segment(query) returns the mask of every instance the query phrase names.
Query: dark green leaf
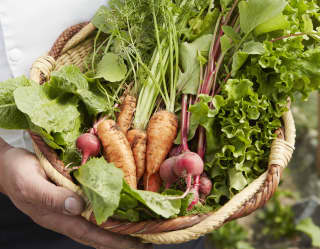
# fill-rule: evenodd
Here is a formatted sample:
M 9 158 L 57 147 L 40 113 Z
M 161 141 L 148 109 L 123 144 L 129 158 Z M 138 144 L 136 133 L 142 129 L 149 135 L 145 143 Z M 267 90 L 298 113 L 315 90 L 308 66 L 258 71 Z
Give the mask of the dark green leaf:
M 49 94 L 53 97 L 58 96 L 63 92 L 67 93 L 71 93 L 79 97 L 85 104 L 88 110 L 89 114 L 96 115 L 103 112 L 107 110 L 107 99 L 97 88 L 95 81 L 91 82 L 89 86 L 87 79 L 76 66 L 71 65 L 69 66 L 65 66 L 58 71 L 52 73 L 50 81 L 44 85 Z
M 222 53 L 226 53 L 227 51 L 233 47 L 232 41 L 228 36 L 224 35 L 221 38 L 220 43 L 221 41 L 221 47 Z

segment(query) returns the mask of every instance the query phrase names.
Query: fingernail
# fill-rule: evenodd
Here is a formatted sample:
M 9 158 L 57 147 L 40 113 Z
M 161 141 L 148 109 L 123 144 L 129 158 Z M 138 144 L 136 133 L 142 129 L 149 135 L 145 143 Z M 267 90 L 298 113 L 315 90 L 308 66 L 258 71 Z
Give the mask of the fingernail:
M 82 211 L 82 203 L 78 201 L 78 200 L 73 197 L 68 197 L 65 201 L 64 206 L 65 204 L 65 210 L 66 210 L 68 214 L 77 215 L 79 215 Z

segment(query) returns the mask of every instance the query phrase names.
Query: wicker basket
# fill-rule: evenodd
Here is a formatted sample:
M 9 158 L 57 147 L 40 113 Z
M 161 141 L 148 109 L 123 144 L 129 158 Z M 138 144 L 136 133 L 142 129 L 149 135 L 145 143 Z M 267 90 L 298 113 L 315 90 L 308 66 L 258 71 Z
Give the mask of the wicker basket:
M 283 128 L 277 131 L 278 137 L 272 144 L 268 170 L 243 190 L 217 211 L 209 213 L 176 218 L 177 219 L 149 221 L 134 223 L 119 221 L 110 219 L 100 226 L 103 228 L 110 231 L 142 238 L 146 242 L 150 242 L 156 244 L 170 244 L 186 242 L 195 239 L 220 227 L 227 222 L 247 215 L 261 207 L 268 201 L 275 191 L 279 183 L 282 171 L 287 165 L 293 153 L 295 140 L 295 127 L 293 118 L 290 111 L 283 115 Z M 73 64 L 82 67 L 83 60 L 92 50 L 95 27 L 90 23 L 82 23 L 69 28 L 61 34 L 48 54 L 38 59 L 32 66 L 30 75 L 32 79 L 40 84 L 49 79 L 50 73 L 54 70 L 58 70 L 62 65 Z M 39 136 L 31 133 L 35 150 L 43 168 L 50 179 L 58 185 L 65 187 L 84 196 L 80 188 L 74 184 L 68 175 L 64 170 L 64 165 L 59 159 L 56 153 L 45 144 Z M 92 211 L 88 203 L 88 209 L 82 214 L 86 219 L 96 223 Z

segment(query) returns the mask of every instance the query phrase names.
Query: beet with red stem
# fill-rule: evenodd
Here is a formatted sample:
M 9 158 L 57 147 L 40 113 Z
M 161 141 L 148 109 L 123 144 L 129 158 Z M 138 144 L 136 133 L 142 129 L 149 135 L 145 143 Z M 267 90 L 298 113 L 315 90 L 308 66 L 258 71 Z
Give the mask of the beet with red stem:
M 179 177 L 185 178 L 187 188 L 183 195 L 176 197 L 168 197 L 168 199 L 181 199 L 187 196 L 191 189 L 192 185 L 192 177 L 200 176 L 203 173 L 204 165 L 203 161 L 200 156 L 196 153 L 190 151 L 188 147 L 188 132 L 190 115 L 188 113 L 188 96 L 183 94 L 182 101 L 182 107 L 181 130 L 181 147 L 183 153 L 176 157 L 170 158 L 165 161 L 161 166 L 160 169 L 163 173 L 160 173 L 161 178 L 166 182 L 169 182 L 168 186 L 170 186 L 170 181 L 173 181 Z M 192 98 L 189 103 L 192 103 Z
M 193 199 L 189 206 L 188 205 L 188 209 L 189 211 L 193 209 L 193 208 L 199 201 L 199 194 L 200 182 L 199 178 L 200 180 L 200 175 L 198 175 L 194 177 L 194 183 L 191 191 L 189 192 L 193 193 Z

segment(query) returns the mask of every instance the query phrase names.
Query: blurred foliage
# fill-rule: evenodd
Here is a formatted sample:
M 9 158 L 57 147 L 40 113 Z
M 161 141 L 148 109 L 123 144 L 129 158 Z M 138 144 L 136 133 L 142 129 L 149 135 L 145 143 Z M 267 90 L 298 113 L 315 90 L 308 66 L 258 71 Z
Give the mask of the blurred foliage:
M 320 227 L 316 226 L 313 222 L 311 218 L 310 217 L 300 221 L 299 224 L 296 225 L 296 230 L 299 231 L 300 231 L 306 234 L 310 237 L 312 241 L 312 245 L 316 247 L 320 247 Z
M 290 237 L 294 236 L 296 232 L 295 228 L 294 219 L 294 214 L 291 208 L 291 206 L 287 205 L 283 205 L 282 198 L 295 198 L 293 193 L 289 191 L 282 190 L 278 190 L 271 199 L 263 210 L 257 212 L 257 220 L 262 226 L 262 234 L 257 234 L 257 237 L 266 236 L 271 239 L 279 239 L 285 237 Z
M 306 197 L 312 195 L 316 195 L 320 198 L 320 182 L 317 174 L 316 163 L 316 158 L 318 139 L 317 125 L 318 113 L 317 103 L 318 93 L 312 93 L 307 101 L 304 101 L 300 98 L 296 97 L 291 109 L 293 113 L 297 131 L 296 144 L 296 148 L 289 166 L 290 175 L 289 176 L 293 188 L 300 192 L 301 196 Z M 305 177 L 301 177 L 302 174 Z
M 246 229 L 235 221 L 231 221 L 219 229 L 212 232 L 209 236 L 209 238 L 214 246 L 214 248 L 221 249 L 254 249 L 247 241 L 248 237 L 248 233 Z

